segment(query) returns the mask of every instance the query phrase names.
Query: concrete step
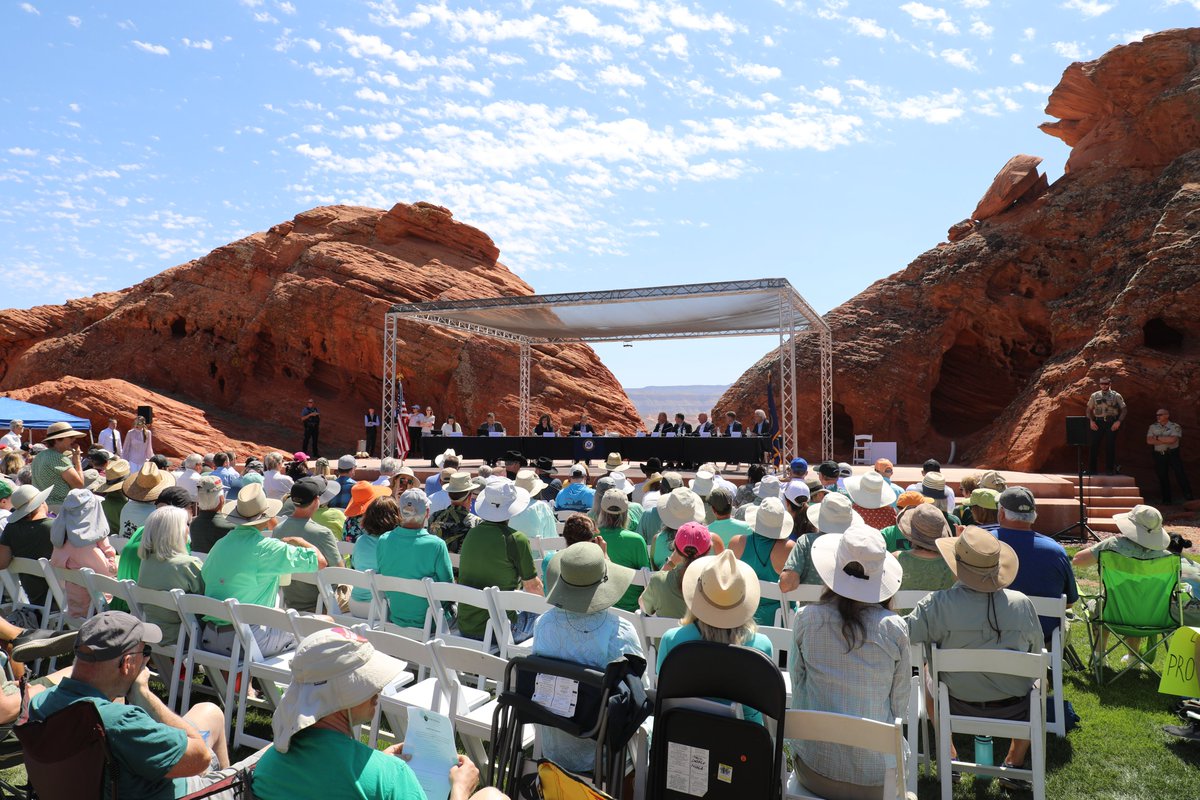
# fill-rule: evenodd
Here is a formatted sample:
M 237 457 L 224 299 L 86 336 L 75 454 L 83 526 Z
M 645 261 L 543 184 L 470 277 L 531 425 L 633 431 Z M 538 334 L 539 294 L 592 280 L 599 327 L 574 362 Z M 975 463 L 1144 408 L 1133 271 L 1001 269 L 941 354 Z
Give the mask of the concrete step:
M 1083 481 L 1085 486 L 1101 486 L 1105 487 L 1128 486 L 1136 486 L 1136 482 L 1134 478 L 1130 476 L 1119 475 L 1111 476 L 1088 476 L 1084 475 Z M 1065 476 L 1072 484 L 1077 484 L 1078 481 L 1077 476 Z
M 1135 505 L 1144 503 L 1144 499 L 1140 496 L 1098 497 L 1093 497 L 1085 495 L 1084 502 L 1089 508 L 1110 507 L 1120 507 L 1131 508 Z
M 1089 504 L 1087 507 L 1087 514 L 1089 518 L 1111 518 L 1118 514 L 1127 513 L 1131 507 L 1099 507 Z
M 1085 486 L 1083 492 L 1085 499 L 1109 497 L 1113 498 L 1139 496 L 1140 492 L 1138 486 L 1120 487 L 1095 487 Z M 1078 488 L 1074 487 L 1076 495 L 1078 492 Z
M 1088 526 L 1094 531 L 1098 533 L 1106 533 L 1117 534 L 1119 531 L 1115 522 L 1110 518 L 1095 517 L 1089 516 L 1087 519 Z

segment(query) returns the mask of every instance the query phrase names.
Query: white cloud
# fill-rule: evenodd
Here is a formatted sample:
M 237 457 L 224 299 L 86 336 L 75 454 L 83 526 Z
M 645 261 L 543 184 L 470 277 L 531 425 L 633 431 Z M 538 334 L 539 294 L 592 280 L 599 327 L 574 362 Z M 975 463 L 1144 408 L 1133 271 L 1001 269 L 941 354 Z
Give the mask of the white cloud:
M 40 10 L 29 2 L 24 2 L 19 5 L 20 9 L 27 13 L 35 15 L 40 15 Z
M 835 106 L 842 105 L 842 97 L 841 93 L 837 88 L 825 86 L 812 92 L 813 97 L 817 99 Z
M 644 38 L 637 34 L 631 33 L 618 25 L 604 24 L 591 12 L 586 9 L 568 6 L 561 9 L 557 15 L 564 23 L 568 32 L 598 39 L 611 44 L 627 47 L 635 47 L 640 45 Z
M 69 103 L 68 108 L 73 112 L 79 113 L 81 106 L 77 103 Z
M 667 51 L 679 58 L 685 60 L 688 58 L 688 40 L 686 35 L 682 33 L 676 33 L 667 36 L 663 41 Z
M 296 8 L 293 3 L 284 1 L 286 2 L 277 2 L 276 5 L 277 9 L 282 13 L 288 15 L 292 15 L 296 14 Z
M 31 157 L 35 156 L 39 153 L 36 149 L 17 147 L 13 146 L 6 151 L 11 155 L 23 157 Z
M 256 22 L 265 23 L 276 24 L 278 23 L 278 19 L 266 11 L 254 13 L 253 17 Z
M 368 59 L 382 59 L 391 62 L 408 71 L 414 71 L 426 66 L 437 65 L 437 58 L 424 56 L 416 52 L 408 52 L 393 48 L 376 35 L 360 35 L 347 28 L 334 29 L 349 46 L 347 51 L 352 57 Z
M 389 104 L 392 100 L 385 92 L 367 87 L 360 87 L 355 93 L 355 97 L 365 101 Z
M 989 4 L 989 0 L 962 0 L 962 4 L 965 8 L 972 9 L 979 9 L 987 7 Z
M 1056 41 L 1052 43 L 1051 47 L 1058 56 L 1075 61 L 1081 60 L 1084 56 L 1084 52 L 1082 43 L 1073 41 L 1067 42 Z
M 132 44 L 140 50 L 151 54 L 160 55 L 169 55 L 169 49 L 162 45 L 148 43 L 137 40 L 133 40 Z
M 947 13 L 944 9 L 932 7 L 919 2 L 909 2 L 900 6 L 900 10 L 908 14 L 916 21 L 928 22 L 945 20 L 949 18 Z
M 630 87 L 640 87 L 645 85 L 646 81 L 644 77 L 632 71 L 624 65 L 610 65 L 601 71 L 597 76 L 601 82 L 611 86 Z
M 69 24 L 77 29 L 81 27 L 82 23 L 82 19 L 77 16 L 68 16 L 67 20 Z
M 1122 33 L 1110 35 L 1109 40 L 1121 43 L 1128 43 L 1140 41 L 1150 34 L 1154 33 L 1155 30 L 1148 28 L 1138 30 L 1126 31 Z
M 549 75 L 557 79 L 567 81 L 575 81 L 578 76 L 575 70 L 568 63 L 560 63 L 554 69 L 550 71 Z
M 986 39 L 991 37 L 994 32 L 994 27 L 981 20 L 974 20 L 969 30 L 971 34 Z
M 1022 37 L 1024 40 L 1031 41 L 1035 38 L 1036 34 L 1036 29 L 1032 27 L 1027 27 L 1023 30 Z
M 181 41 L 184 46 L 188 48 L 206 50 L 211 51 L 213 48 L 213 44 L 211 40 L 207 39 L 196 41 L 186 38 L 181 39 Z
M 883 38 L 887 35 L 887 31 L 874 20 L 869 18 L 865 19 L 851 16 L 848 20 L 854 33 L 858 35 L 873 38 Z
M 1061 7 L 1065 9 L 1078 11 L 1086 18 L 1094 18 L 1102 15 L 1115 8 L 1115 3 L 1105 3 L 1098 0 L 1066 0 Z
M 742 27 L 724 15 L 719 13 L 709 16 L 693 12 L 685 6 L 672 6 L 666 16 L 674 27 L 695 31 L 711 31 L 728 35 L 738 32 Z
M 777 42 L 772 36 L 768 35 L 764 35 L 761 40 L 763 46 L 768 47 L 772 47 L 776 46 Z
M 753 63 L 735 65 L 732 69 L 733 74 L 743 77 L 755 82 L 764 82 L 780 78 L 782 74 L 781 70 L 777 67 Z
M 1010 62 L 1014 64 L 1019 65 L 1024 64 L 1024 59 L 1022 55 L 1018 53 L 1014 53 L 1010 55 Z
M 943 49 L 940 53 L 940 57 L 948 64 L 952 66 L 970 71 L 976 71 L 977 67 L 969 49 Z
M 840 65 L 840 58 L 837 56 L 832 56 L 825 59 L 823 59 L 821 63 L 825 66 L 832 67 L 836 67 Z

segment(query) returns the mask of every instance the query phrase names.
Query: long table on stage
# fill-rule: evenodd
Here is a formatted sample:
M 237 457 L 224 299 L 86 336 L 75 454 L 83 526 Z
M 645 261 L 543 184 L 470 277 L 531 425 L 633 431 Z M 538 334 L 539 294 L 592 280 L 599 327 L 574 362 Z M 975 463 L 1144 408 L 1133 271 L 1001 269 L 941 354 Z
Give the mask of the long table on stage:
M 707 462 L 717 462 L 750 464 L 760 462 L 767 439 L 751 437 L 613 437 L 455 436 L 421 436 L 420 451 L 424 459 L 431 460 L 448 449 L 453 449 L 461 458 L 480 459 L 491 462 L 503 459 L 505 453 L 512 450 L 519 451 L 527 460 L 547 456 L 553 459 L 577 461 L 604 458 L 611 452 L 619 452 L 624 459 L 644 461 L 653 455 L 666 462 L 701 464 Z

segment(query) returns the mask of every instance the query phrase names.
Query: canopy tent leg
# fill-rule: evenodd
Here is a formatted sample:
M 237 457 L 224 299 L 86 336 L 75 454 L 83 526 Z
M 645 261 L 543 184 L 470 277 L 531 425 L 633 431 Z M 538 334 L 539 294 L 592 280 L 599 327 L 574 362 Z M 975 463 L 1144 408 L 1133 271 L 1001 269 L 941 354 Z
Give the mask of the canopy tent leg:
M 397 404 L 397 390 L 399 377 L 397 373 L 397 317 L 390 313 L 385 315 L 384 334 L 381 416 L 382 430 L 381 457 L 394 457 L 398 454 L 397 447 L 397 418 L 399 411 Z
M 520 436 L 530 436 L 530 392 L 531 346 L 528 340 L 521 340 L 520 345 L 519 370 L 519 415 L 518 430 Z

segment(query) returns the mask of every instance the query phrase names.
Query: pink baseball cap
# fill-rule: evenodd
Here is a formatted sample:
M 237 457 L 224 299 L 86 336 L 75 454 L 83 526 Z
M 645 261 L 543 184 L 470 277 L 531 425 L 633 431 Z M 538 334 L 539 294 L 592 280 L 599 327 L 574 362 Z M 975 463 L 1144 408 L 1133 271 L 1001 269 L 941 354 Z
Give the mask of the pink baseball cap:
M 707 553 L 711 547 L 711 536 L 709 530 L 703 524 L 696 522 L 688 522 L 677 529 L 674 542 L 676 552 L 685 553 L 688 547 L 694 548 L 698 557 Z

